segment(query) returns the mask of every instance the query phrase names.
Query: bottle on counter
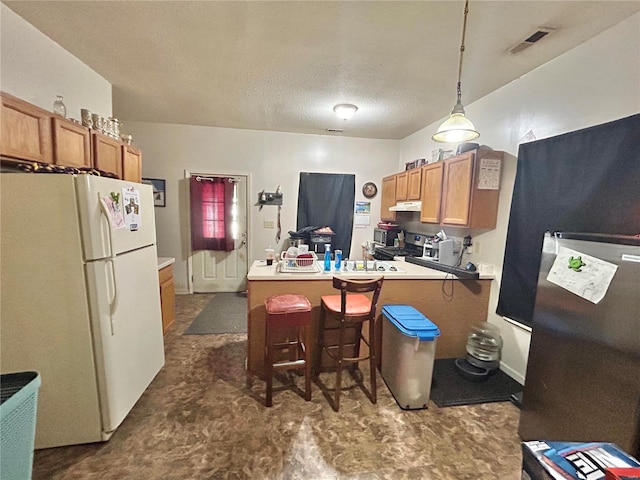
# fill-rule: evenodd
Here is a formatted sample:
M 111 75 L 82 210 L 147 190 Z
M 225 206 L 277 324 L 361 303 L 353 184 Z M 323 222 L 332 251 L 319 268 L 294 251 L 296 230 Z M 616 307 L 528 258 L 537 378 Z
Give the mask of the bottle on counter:
M 341 268 L 342 256 L 342 250 L 337 249 L 334 251 L 335 263 L 335 269 L 338 270 Z
M 331 261 L 330 244 L 325 244 L 324 263 L 324 271 L 328 273 L 331 269 Z

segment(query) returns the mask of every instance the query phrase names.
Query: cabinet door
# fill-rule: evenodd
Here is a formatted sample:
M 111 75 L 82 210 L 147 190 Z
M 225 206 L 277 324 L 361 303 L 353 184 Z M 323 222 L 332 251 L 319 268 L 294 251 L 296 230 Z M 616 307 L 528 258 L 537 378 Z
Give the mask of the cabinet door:
M 404 172 L 396 175 L 396 190 L 395 201 L 406 201 L 408 197 L 408 172 Z
M 121 143 L 104 135 L 97 133 L 93 133 L 93 164 L 94 168 L 107 172 L 116 174 L 118 178 L 122 178 L 122 156 Z
M 2 92 L 1 99 L 1 128 L 0 155 L 23 160 L 51 163 L 53 155 L 51 132 L 51 114 L 29 103 Z
M 421 222 L 438 224 L 440 221 L 440 214 L 444 165 L 444 162 L 438 162 L 426 166 L 422 168 L 421 206 L 420 220 Z
M 467 153 L 444 161 L 444 176 L 442 206 L 442 215 L 441 222 L 445 224 L 461 226 L 465 226 L 469 224 L 469 217 L 473 171 L 474 153 Z
M 391 211 L 388 209 L 396 204 L 396 174 L 382 179 L 381 200 L 381 215 L 380 213 L 381 220 L 392 221 L 396 219 L 396 212 Z
M 122 166 L 123 180 L 140 183 L 142 181 L 141 172 L 141 152 L 137 149 L 128 145 L 122 145 Z
M 419 200 L 421 196 L 421 188 L 422 168 L 416 168 L 408 171 L 407 200 Z
M 162 323 L 163 333 L 166 333 L 167 329 L 175 322 L 175 289 L 172 270 L 173 270 L 172 266 L 170 265 L 159 271 L 160 294 L 162 317 Z
M 75 124 L 62 118 L 53 117 L 52 123 L 53 129 L 53 136 L 54 154 L 53 159 L 55 164 L 60 165 L 78 167 L 92 167 L 91 158 L 90 135 L 89 130 L 83 126 Z

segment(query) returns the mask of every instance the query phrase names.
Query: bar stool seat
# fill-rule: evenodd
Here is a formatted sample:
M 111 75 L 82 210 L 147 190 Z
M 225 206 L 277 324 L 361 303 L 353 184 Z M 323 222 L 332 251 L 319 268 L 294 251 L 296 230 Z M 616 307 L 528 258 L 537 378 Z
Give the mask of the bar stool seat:
M 266 407 L 272 407 L 273 372 L 281 370 L 299 370 L 304 369 L 305 381 L 305 400 L 309 401 L 311 397 L 311 363 L 310 354 L 307 345 L 311 322 L 311 305 L 308 299 L 302 295 L 292 294 L 269 296 L 265 299 L 266 319 L 265 365 L 266 387 Z M 275 342 L 275 329 L 295 329 L 294 340 L 287 336 L 285 341 Z M 275 356 L 277 351 L 288 351 L 288 360 L 282 361 L 275 361 Z

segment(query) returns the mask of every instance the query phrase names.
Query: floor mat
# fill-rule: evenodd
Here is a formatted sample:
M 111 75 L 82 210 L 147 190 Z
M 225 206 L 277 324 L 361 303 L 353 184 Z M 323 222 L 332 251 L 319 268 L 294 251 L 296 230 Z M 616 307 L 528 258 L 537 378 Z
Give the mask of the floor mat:
M 247 332 L 247 298 L 243 291 L 242 293 L 230 292 L 232 293 L 216 293 L 209 303 L 193 321 L 190 326 L 186 329 L 183 335 L 199 335 L 229 333 L 243 333 Z
M 503 372 L 499 370 L 484 382 L 476 382 L 468 381 L 458 374 L 455 364 L 455 359 L 438 359 L 434 361 L 433 376 L 430 397 L 438 407 L 456 406 L 483 403 L 509 401 L 512 394 L 522 391 L 523 386 Z

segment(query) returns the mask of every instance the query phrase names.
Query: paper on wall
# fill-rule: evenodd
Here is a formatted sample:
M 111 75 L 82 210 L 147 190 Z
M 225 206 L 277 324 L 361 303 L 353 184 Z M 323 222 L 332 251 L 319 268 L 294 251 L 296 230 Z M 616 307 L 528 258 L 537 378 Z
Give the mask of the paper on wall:
M 501 160 L 499 159 L 482 158 L 480 161 L 480 165 L 478 181 L 478 189 L 495 190 L 499 190 L 500 180 Z
M 604 297 L 617 270 L 617 265 L 565 247 L 560 247 L 552 267 L 547 276 L 547 280 L 595 304 L 599 303 Z M 570 260 L 573 260 L 573 269 L 570 265 Z M 577 263 L 578 258 L 582 261 Z
M 358 201 L 355 205 L 355 213 L 354 218 L 356 227 L 365 227 L 370 225 L 370 212 L 371 202 L 362 202 Z

